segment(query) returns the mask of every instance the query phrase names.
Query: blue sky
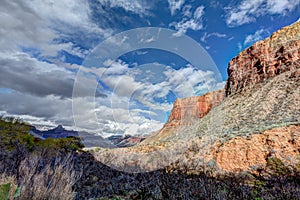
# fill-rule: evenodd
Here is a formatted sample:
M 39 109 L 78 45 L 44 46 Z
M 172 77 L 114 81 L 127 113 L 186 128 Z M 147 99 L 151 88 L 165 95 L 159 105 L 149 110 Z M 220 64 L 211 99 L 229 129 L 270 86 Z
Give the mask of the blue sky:
M 61 123 L 69 128 L 105 134 L 141 134 L 153 132 L 161 127 L 165 121 L 176 98 L 198 95 L 210 90 L 222 87 L 227 77 L 227 63 L 242 50 L 250 46 L 255 42 L 267 37 L 280 28 L 296 22 L 299 18 L 300 8 L 300 0 L 244 0 L 240 1 L 228 0 L 221 1 L 171 0 L 76 0 L 47 1 L 37 0 L 30 1 L 12 0 L 3 0 L 0 10 L 1 17 L 0 42 L 0 114 L 20 117 L 29 122 L 40 127 L 51 127 Z M 84 64 L 94 52 L 101 52 L 97 47 L 117 34 L 137 28 L 145 28 L 149 27 L 171 29 L 175 38 L 189 37 L 205 49 L 217 67 L 210 70 L 202 66 L 192 66 L 190 62 L 180 56 L 164 50 L 147 48 L 127 52 L 112 61 L 108 59 L 87 68 Z M 74 97 L 73 88 L 79 71 L 84 71 L 80 87 L 81 93 Z M 126 37 L 113 43 L 109 50 L 116 50 L 126 45 Z M 93 97 L 85 94 L 95 90 L 94 85 L 97 91 Z M 178 49 L 184 49 L 185 44 L 178 42 Z M 193 55 L 198 55 L 190 48 L 187 53 Z M 199 56 L 200 61 L 205 58 Z

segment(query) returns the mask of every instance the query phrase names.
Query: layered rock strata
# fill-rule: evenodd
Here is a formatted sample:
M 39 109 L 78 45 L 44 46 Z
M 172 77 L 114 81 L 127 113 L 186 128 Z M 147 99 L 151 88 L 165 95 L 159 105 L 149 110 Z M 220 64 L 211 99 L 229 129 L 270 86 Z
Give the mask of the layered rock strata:
M 177 127 L 183 125 L 183 126 L 192 124 L 194 120 L 197 120 L 203 117 L 213 108 L 217 106 L 223 101 L 224 97 L 224 90 L 217 90 L 219 91 L 209 92 L 202 96 L 195 96 L 181 99 L 177 99 L 174 103 L 173 108 L 168 119 L 168 121 L 165 125 L 165 127 L 173 127 L 171 126 Z
M 257 83 L 285 72 L 300 68 L 300 22 L 296 22 L 290 26 L 285 27 L 276 32 L 270 37 L 264 40 L 256 42 L 255 44 L 241 52 L 241 53 L 230 61 L 228 68 L 228 78 L 225 89 L 226 96 L 240 92 L 246 89 L 245 88 L 253 86 Z

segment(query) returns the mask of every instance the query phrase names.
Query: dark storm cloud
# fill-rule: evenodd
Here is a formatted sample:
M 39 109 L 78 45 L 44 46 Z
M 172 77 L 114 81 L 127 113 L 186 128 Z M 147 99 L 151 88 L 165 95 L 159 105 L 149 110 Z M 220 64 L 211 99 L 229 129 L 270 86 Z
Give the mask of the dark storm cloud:
M 25 93 L 29 93 L 41 97 L 49 95 L 53 95 L 70 98 L 72 95 L 73 83 L 74 75 L 70 72 L 61 68 L 57 67 L 56 65 L 38 61 L 23 54 L 19 54 L 14 56 L 8 57 L 4 57 L 0 56 L 0 64 L 1 68 L 0 79 L 0 86 L 5 88 L 9 88 L 15 90 Z
M 39 97 L 24 94 L 17 92 L 7 93 L 1 94 L 0 103 L 0 110 L 5 110 L 7 113 L 15 115 L 28 115 L 41 118 L 48 119 L 52 119 L 54 122 L 57 119 L 64 120 L 68 117 L 70 124 L 72 113 L 72 103 L 70 99 L 61 99 L 55 96 Z

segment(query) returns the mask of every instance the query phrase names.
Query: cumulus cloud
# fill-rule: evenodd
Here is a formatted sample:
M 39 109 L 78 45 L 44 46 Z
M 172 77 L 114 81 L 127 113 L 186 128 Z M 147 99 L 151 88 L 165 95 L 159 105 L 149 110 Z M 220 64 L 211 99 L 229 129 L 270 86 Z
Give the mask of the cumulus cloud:
M 82 123 L 74 127 L 73 120 L 70 116 L 72 116 L 72 99 L 62 99 L 52 95 L 44 97 L 39 97 L 27 94 L 23 94 L 18 92 L 13 93 L 4 93 L 0 95 L 0 110 L 6 110 L 0 112 L 1 115 L 4 115 L 18 117 L 40 128 L 52 128 L 58 124 L 62 124 L 69 129 L 75 129 L 82 131 L 86 131 L 94 133 L 102 133 L 103 135 L 118 134 L 140 135 L 154 132 L 162 127 L 163 123 L 159 121 L 151 119 L 147 119 L 138 112 L 131 112 L 127 109 L 123 108 L 112 108 L 109 106 L 98 104 L 94 110 L 89 109 L 90 100 L 82 96 L 81 98 L 80 108 L 85 115 L 79 116 L 83 120 L 79 121 Z M 97 121 L 94 121 L 92 116 L 95 112 L 97 116 Z M 98 102 L 102 102 L 100 98 Z
M 186 67 L 178 70 L 174 70 L 170 68 L 164 73 L 167 77 L 168 84 L 171 85 L 174 91 L 180 98 L 197 95 L 202 94 L 211 90 L 214 85 L 217 84 L 216 80 L 214 77 L 214 73 L 211 71 L 203 71 L 196 69 L 190 65 Z
M 145 1 L 137 0 L 100 0 L 101 5 L 102 4 L 105 4 L 111 7 L 120 7 L 127 11 L 133 12 L 133 13 L 141 15 L 144 15 L 148 13 L 149 6 L 148 5 Z
M 181 10 L 181 9 L 185 2 L 185 0 L 168 0 L 170 12 L 171 12 L 171 15 L 174 15 L 175 14 L 177 10 Z
M 299 0 L 244 0 L 236 7 L 237 6 L 232 6 L 228 7 L 225 9 L 227 13 L 226 22 L 228 26 L 233 27 L 238 26 L 256 21 L 257 18 L 262 16 L 269 15 L 276 15 L 274 14 L 282 15 L 286 15 L 287 13 L 292 11 L 296 9 L 300 4 Z
M 259 29 L 261 30 L 258 30 L 253 34 L 248 35 L 245 40 L 244 43 L 244 45 L 247 45 L 255 42 L 259 40 L 261 40 L 270 35 L 269 31 L 268 31 L 264 29 Z
M 109 134 L 116 133 L 120 134 L 124 133 L 129 134 L 145 134 L 153 132 L 161 128 L 166 119 L 167 112 L 171 110 L 173 101 L 168 99 L 168 95 L 174 95 L 173 99 L 196 95 L 199 95 L 221 86 L 219 82 L 218 84 L 214 73 L 210 71 L 202 71 L 189 65 L 176 70 L 169 66 L 153 63 L 141 66 L 132 67 L 123 61 L 119 60 L 116 61 L 108 60 L 103 63 L 108 68 L 103 67 L 95 69 L 94 67 L 89 71 L 99 76 L 99 80 L 106 88 L 107 98 L 95 98 L 96 106 L 93 105 L 93 98 L 82 97 L 74 106 L 79 110 L 77 114 L 79 119 L 76 125 L 82 128 L 92 127 L 104 133 Z M 91 120 L 96 112 L 97 120 Z
M 70 0 L 54 1 L 11 1 L 5 0 L 2 1 L 0 10 L 1 16 L 0 20 L 1 24 L 0 37 L 1 37 L 0 44 L 3 50 L 7 51 L 11 50 L 14 51 L 24 47 L 38 50 L 43 56 L 56 56 L 58 51 L 64 50 L 68 52 L 80 52 L 72 42 L 59 42 L 59 38 L 66 37 L 70 34 L 75 34 L 81 31 L 87 35 L 92 34 L 97 34 L 98 36 L 105 37 L 111 34 L 111 30 L 99 28 L 89 17 L 90 9 L 86 1 L 77 1 L 75 2 Z
M 174 35 L 176 36 L 180 36 L 186 33 L 188 29 L 190 29 L 196 31 L 203 29 L 203 19 L 202 19 L 205 12 L 204 11 L 205 6 L 199 6 L 194 12 L 192 17 L 190 18 L 184 17 L 181 21 L 176 23 L 176 22 L 171 23 L 170 26 L 174 26 L 177 31 L 178 32 Z
M 104 100 L 100 98 L 96 99 L 96 104 L 94 108 L 95 109 L 91 109 L 91 104 L 93 108 L 93 101 L 85 97 L 81 97 L 80 99 L 76 99 L 77 104 L 72 106 L 78 107 L 75 109 L 79 110 L 76 122 L 76 128 L 80 130 L 91 131 L 104 134 L 102 135 L 120 134 L 139 135 L 148 134 L 153 132 L 161 128 L 164 122 L 149 118 L 143 114 L 148 112 L 144 110 L 134 109 L 129 109 L 128 105 L 130 100 L 128 98 L 111 95 L 108 99 Z M 96 113 L 96 118 L 93 117 Z

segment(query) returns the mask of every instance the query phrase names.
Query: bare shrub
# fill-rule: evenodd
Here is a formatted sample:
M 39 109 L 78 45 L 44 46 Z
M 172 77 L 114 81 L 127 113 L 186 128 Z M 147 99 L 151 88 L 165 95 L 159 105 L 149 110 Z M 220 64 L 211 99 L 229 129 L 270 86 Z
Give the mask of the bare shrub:
M 51 163 L 46 163 L 45 165 L 45 160 L 41 159 L 41 155 L 34 155 L 25 159 L 21 163 L 20 167 L 21 183 L 22 187 L 21 194 L 21 199 L 25 199 L 40 200 L 44 199 L 55 200 L 63 199 L 64 200 L 68 200 L 75 199 L 76 193 L 72 189 L 72 187 L 81 175 L 75 173 L 73 169 L 72 159 L 73 157 L 70 153 L 65 157 L 58 157 Z

